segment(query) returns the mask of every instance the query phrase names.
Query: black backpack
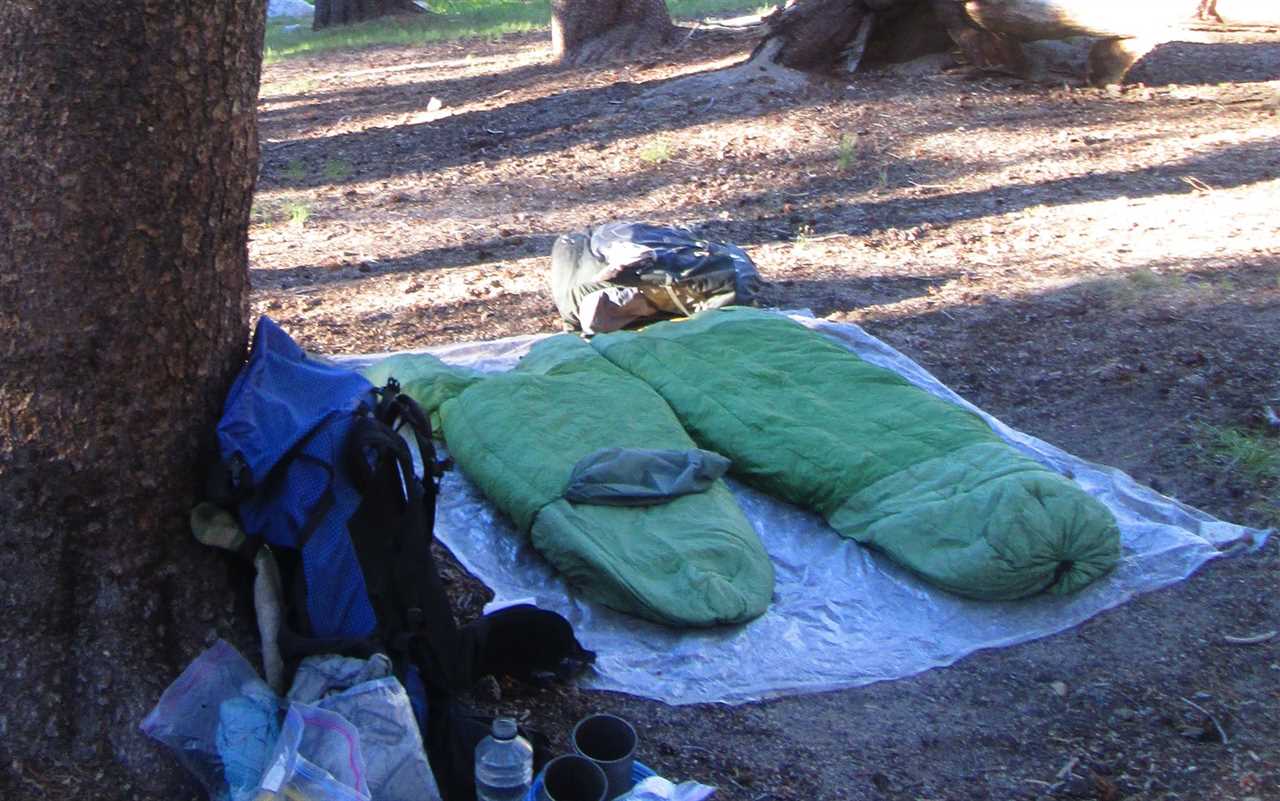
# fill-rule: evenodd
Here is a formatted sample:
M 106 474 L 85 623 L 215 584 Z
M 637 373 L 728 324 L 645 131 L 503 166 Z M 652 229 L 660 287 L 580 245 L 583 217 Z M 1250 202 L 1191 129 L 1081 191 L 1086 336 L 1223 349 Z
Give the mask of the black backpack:
M 592 661 L 595 655 L 580 646 L 569 623 L 557 614 L 526 605 L 505 608 L 461 627 L 457 624 L 431 548 L 440 478 L 446 466 L 437 460 L 426 415 L 393 381 L 377 389 L 351 370 L 311 359 L 268 318 L 261 318 L 251 355 L 229 394 L 218 429 L 221 461 L 212 473 L 212 498 L 236 509 L 251 545 L 242 551 L 255 554 L 261 541 L 270 543 L 279 566 L 287 603 L 278 643 L 290 674 L 305 655 L 334 654 L 366 658 L 379 651 L 389 656 L 414 705 L 436 781 L 446 801 L 471 801 L 475 795 L 472 767 L 475 746 L 488 733 L 488 721 L 463 709 L 454 698 L 484 675 L 509 676 L 524 680 L 565 679 Z M 401 430 L 411 435 L 424 469 L 418 478 L 412 451 Z

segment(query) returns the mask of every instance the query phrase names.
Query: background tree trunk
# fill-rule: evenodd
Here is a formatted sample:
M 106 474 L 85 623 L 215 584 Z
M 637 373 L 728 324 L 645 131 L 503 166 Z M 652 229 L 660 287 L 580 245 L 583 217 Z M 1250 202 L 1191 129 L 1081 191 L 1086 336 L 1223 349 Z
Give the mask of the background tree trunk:
M 247 335 L 247 229 L 258 158 L 255 109 L 264 31 L 265 0 L 210 0 L 193 4 L 140 0 L 99 15 L 70 0 L 0 5 L 0 273 L 0 592 L 4 623 L 0 630 L 0 793 L 5 799 L 187 797 L 194 795 L 177 762 L 137 731 L 143 716 L 190 658 L 237 620 L 225 562 L 195 545 L 185 519 L 199 485 L 198 456 L 243 353 Z
M 379 17 L 397 14 L 425 14 L 424 9 L 411 0 L 315 0 L 312 30 L 319 30 L 327 27 L 352 24 Z
M 663 0 L 552 0 L 552 43 L 554 56 L 565 64 L 578 65 L 655 50 L 670 44 L 677 32 Z

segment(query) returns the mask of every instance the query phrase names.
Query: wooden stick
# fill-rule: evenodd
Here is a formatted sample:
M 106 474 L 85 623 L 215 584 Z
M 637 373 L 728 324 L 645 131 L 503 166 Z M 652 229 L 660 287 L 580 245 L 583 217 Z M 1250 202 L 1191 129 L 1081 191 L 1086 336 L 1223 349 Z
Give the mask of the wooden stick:
M 1204 714 L 1213 724 L 1217 731 L 1223 745 L 1229 744 L 1229 740 L 1228 736 L 1216 717 L 1203 707 L 1184 697 L 1179 699 L 1190 706 Z

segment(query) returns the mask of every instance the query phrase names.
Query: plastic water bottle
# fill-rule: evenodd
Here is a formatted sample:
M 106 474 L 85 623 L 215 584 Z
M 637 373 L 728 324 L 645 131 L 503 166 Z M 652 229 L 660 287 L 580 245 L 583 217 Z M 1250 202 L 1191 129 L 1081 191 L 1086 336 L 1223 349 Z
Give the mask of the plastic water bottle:
M 527 795 L 532 783 L 533 749 L 529 742 L 518 735 L 515 720 L 507 718 L 499 718 L 493 721 L 491 735 L 482 740 L 476 749 L 475 762 L 475 781 L 478 801 L 522 801 Z

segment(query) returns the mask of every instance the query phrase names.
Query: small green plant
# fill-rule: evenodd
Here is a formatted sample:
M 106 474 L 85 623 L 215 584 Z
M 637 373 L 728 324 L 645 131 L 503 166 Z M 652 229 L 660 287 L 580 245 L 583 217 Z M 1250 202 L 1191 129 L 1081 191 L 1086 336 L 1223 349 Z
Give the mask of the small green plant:
M 1280 440 L 1263 432 L 1237 427 L 1227 427 L 1204 425 L 1201 430 L 1207 441 L 1208 452 L 1229 471 L 1239 473 L 1255 481 L 1270 482 L 1280 481 Z
M 297 227 L 302 227 L 310 219 L 311 213 L 310 208 L 306 203 L 298 201 L 290 201 L 284 205 L 283 210 L 288 223 Z
M 1252 428 L 1206 425 L 1197 426 L 1197 433 L 1207 459 L 1217 468 L 1255 483 L 1259 499 L 1250 505 L 1250 510 L 1261 518 L 1264 526 L 1280 526 L 1280 504 L 1275 497 L 1276 491 L 1280 486 L 1280 439 L 1270 432 Z
M 1148 268 L 1142 268 L 1127 274 L 1126 278 L 1135 288 L 1151 291 L 1176 288 L 1182 285 L 1184 279 L 1179 275 L 1158 273 Z
M 840 171 L 847 171 L 853 167 L 856 162 L 859 138 L 857 134 L 844 134 L 839 142 L 838 149 L 837 166 Z
M 797 255 L 801 255 L 807 253 L 814 244 L 814 230 L 811 224 L 800 224 L 795 228 L 793 236 L 794 247 L 793 252 Z
M 325 177 L 331 181 L 340 181 L 350 176 L 353 167 L 349 161 L 341 159 L 328 159 L 325 163 L 323 169 Z
M 671 148 L 669 143 L 664 140 L 657 140 L 646 145 L 639 151 L 639 157 L 646 162 L 654 164 L 661 164 L 671 159 Z
M 307 172 L 305 164 L 300 160 L 295 159 L 290 161 L 284 171 L 284 177 L 293 182 L 303 181 L 307 176 Z
M 1117 279 L 1107 284 L 1107 291 L 1113 304 L 1122 307 L 1134 306 L 1145 295 L 1164 292 L 1170 292 L 1188 287 L 1184 275 L 1173 273 L 1161 273 L 1148 268 L 1141 268 L 1124 274 L 1122 279 Z

